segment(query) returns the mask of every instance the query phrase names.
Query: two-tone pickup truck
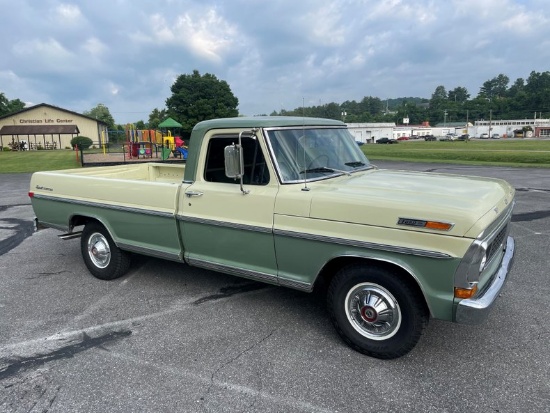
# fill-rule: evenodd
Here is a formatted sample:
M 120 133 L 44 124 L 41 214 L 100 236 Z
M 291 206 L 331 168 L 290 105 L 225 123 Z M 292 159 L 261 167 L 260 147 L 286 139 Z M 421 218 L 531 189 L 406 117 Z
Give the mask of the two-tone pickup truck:
M 409 352 L 417 343 L 430 317 L 461 323 L 480 323 L 486 316 L 506 281 L 514 256 L 514 240 L 508 236 L 515 191 L 508 183 L 497 179 L 379 169 L 370 163 L 342 122 L 324 119 L 276 117 L 216 119 L 197 124 L 191 135 L 186 165 L 151 163 L 34 173 L 29 194 L 40 227 L 51 227 L 66 232 L 65 238 L 81 237 L 81 250 L 86 266 L 95 277 L 108 280 L 122 276 L 128 270 L 132 253 L 149 255 L 308 292 L 320 285 L 326 294 L 330 317 L 342 339 L 356 350 L 377 358 L 396 358 Z

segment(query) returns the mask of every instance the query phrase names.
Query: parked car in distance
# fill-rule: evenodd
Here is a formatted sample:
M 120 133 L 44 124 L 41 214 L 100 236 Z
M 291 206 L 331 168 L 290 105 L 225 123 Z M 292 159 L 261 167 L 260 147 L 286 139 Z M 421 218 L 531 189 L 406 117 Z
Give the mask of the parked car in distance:
M 377 145 L 378 144 L 394 144 L 399 142 L 395 139 L 391 139 L 387 137 L 383 137 L 376 140 Z
M 495 133 L 491 135 L 491 139 L 500 139 L 500 135 L 497 133 Z
M 409 140 L 409 137 L 405 136 L 401 136 L 403 137 L 398 137 L 397 139 L 398 141 L 402 141 Z
M 440 141 L 453 141 L 457 139 L 456 135 L 452 134 L 446 134 L 445 136 L 440 138 Z
M 425 135 L 424 138 L 425 141 L 435 141 L 437 140 L 435 136 L 433 135 Z
M 478 137 L 481 139 L 489 139 L 489 134 L 487 133 L 483 133 Z

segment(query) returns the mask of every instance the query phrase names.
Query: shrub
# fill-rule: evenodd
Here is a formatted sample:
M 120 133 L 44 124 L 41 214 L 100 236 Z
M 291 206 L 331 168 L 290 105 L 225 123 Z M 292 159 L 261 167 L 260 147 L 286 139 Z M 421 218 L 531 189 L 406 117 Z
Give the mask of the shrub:
M 3 147 L 2 150 L 8 152 L 6 151 L 10 151 L 13 150 L 9 147 Z
M 88 149 L 93 143 L 92 139 L 89 138 L 84 136 L 77 136 L 73 138 L 72 138 L 70 142 L 73 149 L 76 144 L 78 148 L 78 149 L 82 150 L 84 149 Z

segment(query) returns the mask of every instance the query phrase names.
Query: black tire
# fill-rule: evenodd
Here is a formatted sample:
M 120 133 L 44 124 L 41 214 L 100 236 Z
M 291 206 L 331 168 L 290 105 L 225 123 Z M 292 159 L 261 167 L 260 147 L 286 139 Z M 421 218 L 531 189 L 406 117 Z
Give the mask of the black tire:
M 90 222 L 85 227 L 82 233 L 81 240 L 81 252 L 85 263 L 88 269 L 93 276 L 99 279 L 106 280 L 112 280 L 121 277 L 127 272 L 130 265 L 130 254 L 118 248 L 112 239 L 109 233 L 102 225 L 97 222 Z
M 393 359 L 405 355 L 414 348 L 429 320 L 429 314 L 422 298 L 416 290 L 411 287 L 408 282 L 397 275 L 378 267 L 370 267 L 363 264 L 353 264 L 341 269 L 332 280 L 327 294 L 328 308 L 332 321 L 338 333 L 349 346 L 362 353 L 380 359 Z

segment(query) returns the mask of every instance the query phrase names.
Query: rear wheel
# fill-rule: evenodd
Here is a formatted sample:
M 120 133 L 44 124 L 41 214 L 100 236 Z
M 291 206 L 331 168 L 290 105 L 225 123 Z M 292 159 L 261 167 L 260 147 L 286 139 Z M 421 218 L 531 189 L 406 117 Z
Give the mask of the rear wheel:
M 97 278 L 104 280 L 110 280 L 118 278 L 126 273 L 130 265 L 130 254 L 119 249 L 114 242 L 106 229 L 100 224 L 96 222 L 91 222 L 86 225 L 82 233 L 81 240 L 81 250 L 84 261 L 91 274 Z
M 380 268 L 354 264 L 346 267 L 339 271 L 331 282 L 328 292 L 328 306 L 332 321 L 340 335 L 348 345 L 360 352 L 376 358 L 389 359 L 400 357 L 412 350 L 419 340 L 429 318 L 423 300 L 411 286 L 397 275 Z

